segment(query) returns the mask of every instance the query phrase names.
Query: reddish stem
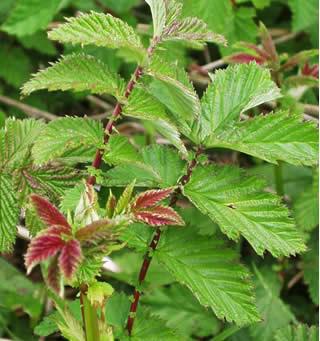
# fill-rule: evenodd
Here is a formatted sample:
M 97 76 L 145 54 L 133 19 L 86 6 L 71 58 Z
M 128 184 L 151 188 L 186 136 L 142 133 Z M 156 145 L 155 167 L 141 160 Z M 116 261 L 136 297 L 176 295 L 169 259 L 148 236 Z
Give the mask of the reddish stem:
M 143 283 L 148 271 L 152 258 L 152 252 L 156 249 L 160 239 L 161 235 L 161 229 L 157 228 L 149 245 L 148 251 L 146 253 L 142 265 L 140 269 L 138 281 L 140 286 Z M 131 335 L 141 294 L 141 290 L 140 292 L 136 287 L 133 294 L 133 302 L 131 303 L 129 315 L 127 321 L 126 328 L 130 336 Z M 193 160 L 189 163 L 186 174 L 180 179 L 180 185 L 184 185 L 188 183 L 191 177 L 193 169 L 197 164 L 197 160 L 198 156 L 203 152 L 200 146 L 197 151 Z M 170 206 L 174 206 L 176 203 L 181 190 L 179 186 L 172 196 L 170 202 Z

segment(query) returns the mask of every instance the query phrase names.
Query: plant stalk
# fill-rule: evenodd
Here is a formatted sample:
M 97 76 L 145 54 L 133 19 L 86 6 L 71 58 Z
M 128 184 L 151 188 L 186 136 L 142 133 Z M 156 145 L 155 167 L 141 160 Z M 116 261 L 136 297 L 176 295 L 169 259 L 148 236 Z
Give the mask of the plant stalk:
M 158 227 L 155 232 L 149 245 L 148 250 L 145 254 L 143 262 L 140 269 L 138 281 L 140 286 L 144 282 L 152 259 L 152 254 L 156 249 L 160 239 L 162 230 Z M 194 159 L 189 163 L 186 174 L 180 179 L 178 188 L 173 194 L 171 198 L 169 206 L 174 206 L 178 200 L 178 196 L 181 192 L 180 186 L 183 186 L 188 183 L 191 177 L 193 170 L 197 164 L 197 158 L 203 151 L 201 147 L 199 147 L 196 152 Z M 139 302 L 141 293 L 136 287 L 133 293 L 133 301 L 130 307 L 126 328 L 130 336 L 131 335 L 134 323 Z

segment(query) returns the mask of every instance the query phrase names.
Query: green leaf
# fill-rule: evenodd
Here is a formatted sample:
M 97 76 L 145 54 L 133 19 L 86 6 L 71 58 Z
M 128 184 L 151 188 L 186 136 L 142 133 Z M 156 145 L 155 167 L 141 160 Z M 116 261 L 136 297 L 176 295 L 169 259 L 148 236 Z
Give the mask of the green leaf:
M 311 0 L 307 1 L 301 0 L 289 0 L 289 6 L 291 10 L 293 15 L 292 24 L 292 28 L 294 32 L 304 31 L 308 32 L 311 36 L 312 41 L 314 46 L 318 48 L 318 39 L 319 35 L 317 22 L 318 22 L 319 13 L 318 0 Z
M 150 7 L 152 15 L 153 23 L 153 36 L 156 37 L 161 37 L 163 30 L 166 25 L 167 17 L 168 13 L 168 6 L 163 0 L 157 1 L 159 0 L 146 0 L 147 3 Z M 181 4 L 176 3 L 177 7 L 176 12 L 171 15 L 175 18 L 181 9 Z
M 115 208 L 115 215 L 117 215 L 123 213 L 127 208 L 131 199 L 135 184 L 135 181 L 134 181 L 128 185 L 123 192 L 118 201 Z
M 23 273 L 19 271 L 9 263 L 2 258 L 0 258 L 0 274 L 1 278 L 0 285 L 0 297 L 1 307 L 15 312 L 17 309 L 21 309 L 28 314 L 31 318 L 38 319 L 41 314 L 43 309 L 39 290 L 40 286 L 27 279 Z
M 1 29 L 8 33 L 19 36 L 25 36 L 30 35 L 41 29 L 45 29 L 52 19 L 57 12 L 62 1 L 60 0 L 51 0 L 47 3 L 45 3 L 41 0 L 18 0 L 14 8 L 10 13 L 9 16 L 3 24 Z
M 170 110 L 172 118 L 183 133 L 187 135 L 190 131 L 190 127 L 200 112 L 200 102 L 191 82 L 190 81 L 186 72 L 182 68 L 163 62 L 156 54 L 153 58 L 146 73 L 153 77 L 153 80 L 149 86 L 148 91 Z
M 238 324 L 241 325 L 259 321 L 259 317 L 254 304 L 254 299 L 251 290 L 248 271 L 238 263 L 236 252 L 229 248 L 225 247 L 224 243 L 221 239 L 204 237 L 197 235 L 191 227 L 179 229 L 166 230 L 163 234 L 158 247 L 153 256 L 169 270 L 177 280 L 188 287 L 193 293 L 202 305 L 211 307 L 219 319 L 225 318 L 229 322 L 233 321 Z
M 30 36 L 25 36 L 19 39 L 20 43 L 26 48 L 35 50 L 45 55 L 51 56 L 55 56 L 57 54 L 57 50 L 53 42 L 49 41 L 45 32 L 41 31 L 37 31 L 37 32 Z
M 111 135 L 107 147 L 106 145 L 106 150 L 103 156 L 104 161 L 112 165 L 115 165 L 127 162 L 136 162 L 143 161 L 137 150 L 129 141 L 127 137 L 120 135 Z
M 209 136 L 205 139 L 204 144 L 208 147 L 221 147 L 236 150 L 256 157 L 272 163 L 277 163 L 278 159 L 295 165 L 312 165 L 317 163 L 318 159 L 318 131 L 314 123 L 310 122 L 302 122 L 300 117 L 284 112 L 278 112 L 273 114 L 263 115 L 227 126 L 222 130 L 218 129 L 216 133 Z
M 312 326 L 310 327 L 306 325 L 300 324 L 296 325 L 290 325 L 277 331 L 274 338 L 274 341 L 317 341 L 319 340 L 318 333 L 319 332 L 317 327 L 316 326 Z
M 242 64 L 231 66 L 224 70 L 218 70 L 212 77 L 212 84 L 209 85 L 206 92 L 201 101 L 201 124 L 200 131 L 195 132 L 203 138 L 219 131 L 221 132 L 226 125 L 239 120 L 240 114 L 263 103 L 273 100 L 280 97 L 280 91 L 272 80 L 269 71 L 260 67 L 254 63 Z
M 61 25 L 57 28 L 50 31 L 48 35 L 50 39 L 59 41 L 63 43 L 68 43 L 85 45 L 90 44 L 116 49 L 122 48 L 128 50 L 140 61 L 144 59 L 146 52 L 139 38 L 134 31 L 133 28 L 121 20 L 108 14 L 98 13 L 93 11 L 89 14 L 81 14 L 80 16 L 73 18 L 67 18 L 67 23 Z
M 258 310 L 262 317 L 263 321 L 250 327 L 250 333 L 255 340 L 264 341 L 268 341 L 273 339 L 274 332 L 280 328 L 285 326 L 292 321 L 296 321 L 288 306 L 286 306 L 280 298 L 280 294 L 281 286 L 277 277 L 276 273 L 272 272 L 272 270 L 265 268 L 259 270 L 254 266 L 256 293 Z
M 42 164 L 61 156 L 62 156 L 65 151 L 80 146 L 92 146 L 99 148 L 103 142 L 103 130 L 102 123 L 90 119 L 86 119 L 78 117 L 63 117 L 65 118 L 60 118 L 49 123 L 37 140 L 32 150 L 35 163 Z
M 314 229 L 318 225 L 319 221 L 319 195 L 318 191 L 319 185 L 319 178 L 318 171 L 316 168 L 315 173 L 312 185 L 305 187 L 302 193 L 294 203 L 294 214 L 296 222 L 298 227 L 306 231 L 310 231 Z
M 136 186 L 156 187 L 167 188 L 175 185 L 180 177 L 183 173 L 185 165 L 185 162 L 180 159 L 178 153 L 173 149 L 159 145 L 152 145 L 142 149 L 141 154 L 143 162 L 134 162 L 121 164 L 106 172 L 105 175 L 104 184 L 110 186 L 124 186 L 130 183 L 134 180 L 136 180 Z
M 188 289 L 178 284 L 174 284 L 169 287 L 156 288 L 142 297 L 142 302 L 149 307 L 152 312 L 152 315 L 156 315 L 166 322 L 166 327 L 178 329 L 179 333 L 187 337 L 190 335 L 203 336 L 215 334 L 218 331 L 219 325 L 212 312 L 202 307 L 196 299 Z
M 319 252 L 319 232 L 317 228 L 311 235 L 311 237 L 308 243 L 308 251 L 302 256 L 303 264 L 304 278 L 304 282 L 308 285 L 311 298 L 314 304 L 318 305 L 319 301 L 319 256 L 318 258 Z
M 281 204 L 280 199 L 275 195 L 270 193 L 264 192 L 264 181 L 253 177 L 245 177 L 243 173 L 240 169 L 233 167 L 229 167 L 209 166 L 205 167 L 199 166 L 194 170 L 190 180 L 184 188 L 183 192 L 198 208 L 202 213 L 206 214 L 219 225 L 220 229 L 230 238 L 236 240 L 242 235 L 245 237 L 259 255 L 263 255 L 264 251 L 267 250 L 275 257 L 282 255 L 288 256 L 305 250 L 305 246 L 298 231 L 296 230 L 292 219 L 288 217 L 288 211 L 286 207 Z
M 0 169 L 13 169 L 17 168 L 23 164 L 30 151 L 31 147 L 40 133 L 44 127 L 44 123 L 39 120 L 28 119 L 22 120 L 15 120 L 14 118 L 10 118 L 5 121 L 5 127 L 2 129 L 0 129 Z
M 64 91 L 67 90 L 82 91 L 87 90 L 95 94 L 110 94 L 120 99 L 123 95 L 125 86 L 123 81 L 118 75 L 111 73 L 105 64 L 91 56 L 82 54 L 73 54 L 64 57 L 50 67 L 34 74 L 32 79 L 23 85 L 22 90 L 22 95 L 26 96 L 37 90 L 46 89 L 50 91 L 60 90 Z
M 0 77 L 4 79 L 8 84 L 18 89 L 28 78 L 31 71 L 32 66 L 31 61 L 26 53 L 19 47 L 15 47 L 8 45 L 3 41 L 1 42 L 0 57 Z

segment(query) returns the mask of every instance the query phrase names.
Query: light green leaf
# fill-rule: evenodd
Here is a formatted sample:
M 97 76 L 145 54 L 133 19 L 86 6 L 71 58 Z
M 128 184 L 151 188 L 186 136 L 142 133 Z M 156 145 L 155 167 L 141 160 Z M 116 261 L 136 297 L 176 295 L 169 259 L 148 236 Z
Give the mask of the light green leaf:
M 25 158 L 29 152 L 31 147 L 43 129 L 45 124 L 39 120 L 28 119 L 22 120 L 17 120 L 9 118 L 5 122 L 5 127 L 0 130 L 0 170 L 5 169 L 12 169 L 17 168 L 24 163 Z
M 188 289 L 178 284 L 173 284 L 169 287 L 157 288 L 146 293 L 146 295 L 142 297 L 142 302 L 149 307 L 152 312 L 152 315 L 156 315 L 166 322 L 166 327 L 178 329 L 179 333 L 188 337 L 191 335 L 203 336 L 215 334 L 219 328 L 219 323 L 215 318 L 212 311 L 203 308 Z
M 106 177 L 103 183 L 109 186 L 124 186 L 130 183 L 134 180 L 136 180 L 136 186 L 156 187 L 167 188 L 176 185 L 178 180 L 183 174 L 185 162 L 180 159 L 178 154 L 175 150 L 159 145 L 152 145 L 142 149 L 141 154 L 143 162 L 134 162 L 121 164 L 106 172 Z
M 139 38 L 134 31 L 133 28 L 121 20 L 112 16 L 112 15 L 94 12 L 87 14 L 81 14 L 80 16 L 73 18 L 67 18 L 67 23 L 63 24 L 49 32 L 49 38 L 64 43 L 68 43 L 85 45 L 90 44 L 116 49 L 122 48 L 131 51 L 136 58 L 140 61 L 144 59 L 146 52 Z
M 123 213 L 127 208 L 131 199 L 135 184 L 135 181 L 134 181 L 128 185 L 123 192 L 118 201 L 115 208 L 115 215 L 117 215 Z
M 195 169 L 188 184 L 184 188 L 183 192 L 203 213 L 209 215 L 211 219 L 217 223 L 222 231 L 230 238 L 236 240 L 242 235 L 245 237 L 259 255 L 263 255 L 264 251 L 267 250 L 275 257 L 282 255 L 288 256 L 305 250 L 305 246 L 299 233 L 295 228 L 293 221 L 288 215 L 289 213 L 286 207 L 281 204 L 280 198 L 273 194 L 264 191 L 264 181 L 253 177 L 245 177 L 242 171 L 238 168 L 230 167 L 209 166 L 205 167 L 200 166 Z
M 240 114 L 263 103 L 273 100 L 280 97 L 280 91 L 271 79 L 270 72 L 254 63 L 242 64 L 230 66 L 225 70 L 218 70 L 212 77 L 212 84 L 209 85 L 206 92 L 201 101 L 201 124 L 200 131 L 196 133 L 202 137 L 205 137 L 218 131 L 222 131 L 224 127 L 232 122 L 239 120 Z
M 34 74 L 32 79 L 23 85 L 21 93 L 25 96 L 30 95 L 32 92 L 43 89 L 47 89 L 50 91 L 60 90 L 64 91 L 67 90 L 82 91 L 87 90 L 95 94 L 110 94 L 120 99 L 123 95 L 125 86 L 123 80 L 117 75 L 109 71 L 108 67 L 105 64 L 91 56 L 82 54 L 72 54 L 64 57 L 50 67 Z
M 3 24 L 1 29 L 7 32 L 7 33 L 19 36 L 23 36 L 30 35 L 41 29 L 45 29 L 52 19 L 57 12 L 61 3 L 61 0 L 52 0 L 45 2 L 42 0 L 17 0 L 14 9 L 10 12 L 9 16 Z
M 276 274 L 270 269 L 265 268 L 259 270 L 254 266 L 256 293 L 258 310 L 262 317 L 263 321 L 250 327 L 250 333 L 255 340 L 264 341 L 269 341 L 273 339 L 274 332 L 280 328 L 285 326 L 292 321 L 295 321 L 295 317 L 291 312 L 288 306 L 284 304 L 280 297 L 281 286 Z
M 284 112 L 278 112 L 273 114 L 263 115 L 227 126 L 206 138 L 203 144 L 209 147 L 221 147 L 236 150 L 260 158 L 269 162 L 276 163 L 280 160 L 296 165 L 312 165 L 317 163 L 318 159 L 318 131 L 312 122 L 302 122 L 300 117 Z
M 86 119 L 78 117 L 64 117 L 51 122 L 47 125 L 37 140 L 32 151 L 35 163 L 42 164 L 62 156 L 65 151 L 80 146 L 92 146 L 99 148 L 103 142 L 103 130 L 102 123 L 90 119 Z
M 197 235 L 193 229 L 189 227 L 183 229 L 179 229 L 166 230 L 163 234 L 158 247 L 153 256 L 169 270 L 177 280 L 188 287 L 193 293 L 202 305 L 211 307 L 219 319 L 225 318 L 229 322 L 233 321 L 240 325 L 258 321 L 259 317 L 255 307 L 249 279 L 249 274 L 245 268 L 238 264 L 237 255 L 233 250 L 224 246 L 224 242 L 216 238 L 210 238 Z
M 317 341 L 319 340 L 318 329 L 315 325 L 310 327 L 306 325 L 300 324 L 297 325 L 290 325 L 277 331 L 274 338 L 274 341 Z
M 310 231 L 318 225 L 319 221 L 319 195 L 318 191 L 319 185 L 319 176 L 318 171 L 316 168 L 312 185 L 305 187 L 302 193 L 294 203 L 294 214 L 296 222 L 298 227 L 306 231 Z
M 115 165 L 127 162 L 138 162 L 142 161 L 142 158 L 135 147 L 130 143 L 127 137 L 120 135 L 111 135 L 107 147 L 106 145 L 106 150 L 103 156 L 104 161 L 110 164 Z
M 6 252 L 11 250 L 15 240 L 16 232 L 16 226 L 18 222 L 19 218 L 19 210 L 14 188 L 11 180 L 11 176 L 1 172 L 0 175 L 0 252 Z
M 156 37 L 161 37 L 164 28 L 166 24 L 167 18 L 167 14 L 168 8 L 164 0 L 146 0 L 147 3 L 150 7 L 152 15 L 153 23 L 153 36 Z M 176 13 L 178 14 L 180 12 L 181 8 L 181 4 L 177 4 L 178 9 L 177 7 Z
M 311 298 L 315 305 L 319 305 L 319 233 L 318 229 L 311 234 L 310 239 L 308 243 L 308 251 L 302 256 L 303 264 L 304 278 L 304 282 L 308 285 Z
M 146 72 L 154 78 L 149 87 L 148 91 L 170 110 L 174 120 L 174 122 L 186 136 L 190 131 L 190 127 L 200 112 L 200 102 L 191 82 L 190 81 L 186 72 L 181 68 L 176 65 L 171 65 L 162 61 L 156 54 L 152 59 L 152 60 L 147 71 Z

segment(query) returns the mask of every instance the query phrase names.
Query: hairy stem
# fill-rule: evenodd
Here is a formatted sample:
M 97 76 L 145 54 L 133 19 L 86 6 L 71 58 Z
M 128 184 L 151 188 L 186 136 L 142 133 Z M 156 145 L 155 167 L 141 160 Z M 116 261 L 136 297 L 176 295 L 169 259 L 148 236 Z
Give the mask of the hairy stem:
M 155 251 L 159 242 L 161 235 L 162 230 L 158 227 L 155 232 L 149 245 L 148 250 L 145 255 L 143 262 L 140 269 L 138 281 L 140 286 L 143 283 L 146 277 L 152 258 L 153 251 Z M 199 155 L 204 151 L 199 147 L 196 152 L 195 157 L 191 161 L 188 166 L 186 174 L 180 179 L 178 188 L 173 194 L 170 201 L 170 205 L 171 207 L 175 205 L 178 199 L 178 195 L 182 192 L 180 186 L 183 186 L 189 182 L 193 170 L 197 164 L 197 159 Z M 126 328 L 130 336 L 131 335 L 134 323 L 139 302 L 141 293 L 136 287 L 133 293 L 133 301 L 131 304 L 128 318 Z

